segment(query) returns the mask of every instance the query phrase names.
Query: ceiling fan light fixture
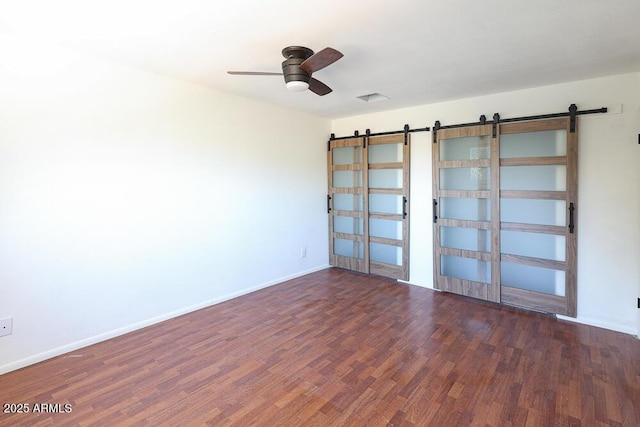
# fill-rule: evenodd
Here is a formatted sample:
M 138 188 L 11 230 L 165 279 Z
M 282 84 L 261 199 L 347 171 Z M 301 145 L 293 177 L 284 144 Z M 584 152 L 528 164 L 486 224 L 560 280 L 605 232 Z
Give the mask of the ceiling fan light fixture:
M 308 89 L 309 87 L 309 83 L 304 81 L 294 80 L 292 81 L 286 82 L 286 86 L 288 90 L 293 91 L 304 91 Z

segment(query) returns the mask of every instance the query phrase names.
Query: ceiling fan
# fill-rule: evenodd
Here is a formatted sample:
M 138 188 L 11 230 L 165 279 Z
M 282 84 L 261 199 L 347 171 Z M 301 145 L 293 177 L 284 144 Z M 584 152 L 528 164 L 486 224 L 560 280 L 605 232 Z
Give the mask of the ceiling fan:
M 313 50 L 305 47 L 297 46 L 290 46 L 283 49 L 282 54 L 286 59 L 282 63 L 282 73 L 270 72 L 240 71 L 228 71 L 228 74 L 237 75 L 284 76 L 287 89 L 295 91 L 302 91 L 308 89 L 318 95 L 322 96 L 332 92 L 332 89 L 318 80 L 312 77 L 313 73 L 333 63 L 344 55 L 333 48 L 328 47 L 314 54 Z

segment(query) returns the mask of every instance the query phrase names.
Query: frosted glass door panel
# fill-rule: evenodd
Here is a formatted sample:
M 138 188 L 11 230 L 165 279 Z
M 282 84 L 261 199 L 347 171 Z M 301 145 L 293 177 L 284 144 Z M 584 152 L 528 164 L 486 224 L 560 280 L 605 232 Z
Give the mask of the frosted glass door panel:
M 441 275 L 462 279 L 485 283 L 490 283 L 491 279 L 491 266 L 489 262 L 466 258 L 445 255 L 441 255 Z
M 566 130 L 554 130 L 552 131 L 547 131 L 501 135 L 500 140 L 500 158 L 506 158 L 543 157 L 566 156 L 566 143 L 567 139 Z
M 439 206 L 440 218 L 447 219 L 485 221 L 490 220 L 490 203 L 489 199 L 461 198 L 447 198 L 439 198 Z
M 566 226 L 566 201 L 562 200 L 532 199 L 500 199 L 500 218 L 502 222 L 508 222 L 543 225 Z
M 363 243 L 351 240 L 333 238 L 334 248 L 334 252 L 336 255 L 350 257 L 354 258 L 363 259 Z
M 440 190 L 489 190 L 490 186 L 489 172 L 489 168 L 472 167 L 474 168 L 446 168 L 440 169 Z
M 440 232 L 440 246 L 448 248 L 467 250 L 485 252 L 490 252 L 491 248 L 490 233 L 486 230 L 470 228 L 447 227 L 441 227 Z
M 403 173 L 402 169 L 374 169 L 369 171 L 369 188 L 402 188 L 403 184 L 402 177 L 403 179 Z
M 531 266 L 505 262 L 501 262 L 501 280 L 503 285 L 521 289 L 559 296 L 565 296 L 565 272 L 561 270 L 557 270 Z
M 356 147 L 351 147 L 333 148 L 333 155 L 332 159 L 333 165 L 341 165 L 358 164 L 362 163 L 362 146 L 354 146 Z
M 509 254 L 560 261 L 565 261 L 565 236 L 559 235 L 533 233 L 503 230 L 501 233 L 501 253 Z
M 465 160 L 488 159 L 490 156 L 490 148 L 489 150 L 490 141 L 489 136 L 485 136 L 442 139 L 439 141 L 440 157 L 440 161 L 459 160 Z
M 334 216 L 333 220 L 334 232 L 359 235 L 363 235 L 363 222 L 362 218 L 358 218 L 342 216 Z
M 399 195 L 387 194 L 369 194 L 369 211 L 373 213 L 378 213 L 403 214 L 403 196 Z
M 362 171 L 356 170 L 354 171 L 350 170 L 345 171 L 333 171 L 333 186 L 337 188 L 343 188 L 362 187 Z
M 369 163 L 378 163 L 401 162 L 403 161 L 403 144 L 371 144 L 368 148 L 368 159 Z
M 370 236 L 386 238 L 400 240 L 402 240 L 402 221 L 390 220 L 374 218 L 369 218 L 369 232 Z
M 352 194 L 334 193 L 332 196 L 334 210 L 355 211 L 363 211 L 363 196 L 359 194 Z
M 529 190 L 552 191 L 566 191 L 566 165 L 545 165 L 543 166 L 504 166 L 500 168 L 500 190 Z
M 379 262 L 392 265 L 401 266 L 402 264 L 402 247 L 395 246 L 377 243 L 370 243 L 370 260 L 374 262 Z

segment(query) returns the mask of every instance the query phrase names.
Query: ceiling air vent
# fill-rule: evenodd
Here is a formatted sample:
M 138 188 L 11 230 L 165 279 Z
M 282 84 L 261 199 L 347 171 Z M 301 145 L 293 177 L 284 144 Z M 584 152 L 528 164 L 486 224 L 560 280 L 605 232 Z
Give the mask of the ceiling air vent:
M 372 93 L 366 95 L 358 96 L 357 98 L 362 100 L 368 103 L 372 103 L 387 100 L 390 98 L 386 96 L 379 93 Z

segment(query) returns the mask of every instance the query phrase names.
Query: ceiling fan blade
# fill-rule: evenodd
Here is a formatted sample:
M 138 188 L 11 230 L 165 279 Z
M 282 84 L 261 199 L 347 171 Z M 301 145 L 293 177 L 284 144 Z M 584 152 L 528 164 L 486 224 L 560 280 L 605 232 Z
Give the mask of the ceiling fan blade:
M 344 56 L 342 53 L 332 48 L 328 47 L 313 55 L 300 64 L 299 68 L 308 73 L 311 74 L 333 63 Z
M 328 87 L 328 86 L 316 79 L 312 77 L 311 76 L 309 83 L 309 90 L 310 90 L 320 96 L 323 96 L 333 91 L 332 90 L 332 89 Z
M 227 71 L 228 74 L 233 75 L 254 75 L 275 76 L 282 76 L 283 74 L 284 73 L 268 72 L 264 72 L 244 71 Z

